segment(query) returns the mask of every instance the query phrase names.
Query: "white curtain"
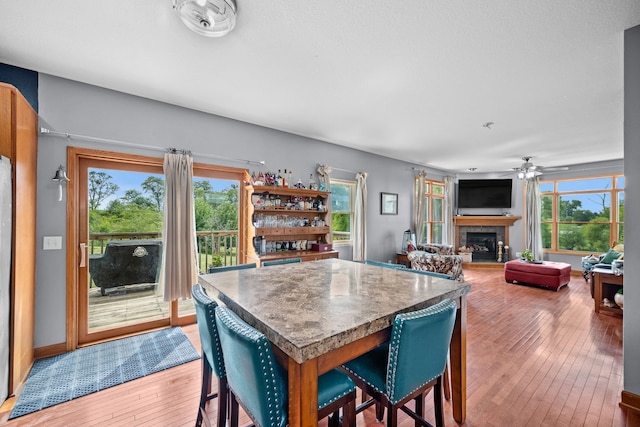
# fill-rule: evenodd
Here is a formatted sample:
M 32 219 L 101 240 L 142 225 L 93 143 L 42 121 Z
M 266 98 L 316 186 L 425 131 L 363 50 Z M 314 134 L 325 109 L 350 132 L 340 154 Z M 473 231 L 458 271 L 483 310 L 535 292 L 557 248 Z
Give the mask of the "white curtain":
M 327 165 L 319 165 L 317 169 L 319 176 L 320 183 L 319 184 L 319 188 L 322 190 L 331 193 L 330 180 L 330 174 L 332 170 L 331 166 Z M 328 206 L 328 212 L 325 218 L 325 223 L 331 227 L 332 221 L 330 206 Z M 332 236 L 330 232 L 327 237 L 327 243 L 332 243 Z
M 539 181 L 538 177 L 526 180 L 526 231 L 525 238 L 526 248 L 530 249 L 535 260 L 543 260 L 543 255 L 541 225 L 541 205 Z
M 354 235 L 353 256 L 353 261 L 363 261 L 367 258 L 366 249 L 366 204 L 367 192 L 366 183 L 367 173 L 360 172 L 356 174 L 356 190 L 354 212 L 355 215 L 353 231 Z
M 415 244 L 427 242 L 423 242 L 423 223 L 425 212 L 425 205 L 424 201 L 426 172 L 422 171 L 414 179 L 414 195 L 415 201 L 414 206 L 413 229 L 416 234 L 416 240 Z
M 453 219 L 454 215 L 454 189 L 455 185 L 453 177 L 445 177 L 445 212 L 444 225 L 445 229 L 443 235 L 443 244 L 453 245 L 455 246 L 458 242 L 454 242 L 455 236 L 455 227 Z
M 163 259 L 159 287 L 163 291 L 164 301 L 172 301 L 181 298 L 189 298 L 192 285 L 197 284 L 198 274 L 198 264 L 196 247 L 193 190 L 193 160 L 189 152 L 178 152 L 172 149 L 170 153 L 165 153 L 164 164 L 165 186 L 163 238 Z

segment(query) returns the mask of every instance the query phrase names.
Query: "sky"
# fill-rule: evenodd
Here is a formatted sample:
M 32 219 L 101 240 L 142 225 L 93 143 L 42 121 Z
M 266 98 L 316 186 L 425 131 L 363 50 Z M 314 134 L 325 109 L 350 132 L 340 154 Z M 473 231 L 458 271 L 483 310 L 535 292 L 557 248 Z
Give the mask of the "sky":
M 155 176 L 163 179 L 163 175 L 146 173 L 115 170 L 92 168 L 89 171 L 103 172 L 111 176 L 113 181 L 119 188 L 116 194 L 112 196 L 103 202 L 101 207 L 105 208 L 110 201 L 123 197 L 127 191 L 133 189 L 142 192 L 141 185 L 149 176 Z M 237 181 L 215 179 L 201 178 L 196 177 L 195 180 L 209 180 L 214 191 L 219 191 L 230 188 L 232 184 L 237 184 Z

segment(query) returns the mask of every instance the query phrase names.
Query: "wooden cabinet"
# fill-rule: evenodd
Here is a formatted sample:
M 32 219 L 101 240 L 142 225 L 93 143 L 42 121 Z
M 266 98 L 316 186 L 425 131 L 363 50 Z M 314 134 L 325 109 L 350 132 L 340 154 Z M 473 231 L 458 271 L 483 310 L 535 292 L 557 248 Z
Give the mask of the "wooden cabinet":
M 603 299 L 606 298 L 612 303 L 614 303 L 614 297 L 618 290 L 623 287 L 623 275 L 617 276 L 610 271 L 599 271 L 599 269 L 594 269 L 592 272 L 592 278 L 594 286 L 594 309 L 597 314 L 601 311 L 622 315 L 623 310 L 616 306 L 608 307 L 603 304 Z
M 270 186 L 246 186 L 249 213 L 248 211 L 245 235 L 246 239 L 247 257 L 246 262 L 255 262 L 260 265 L 263 261 L 296 258 L 306 261 L 338 257 L 338 252 L 333 250 L 312 250 L 312 243 L 326 244 L 331 242 L 330 194 L 322 191 Z
M 10 159 L 12 167 L 12 228 L 10 294 L 10 344 L 9 395 L 13 394 L 26 378 L 34 360 L 35 265 L 36 251 L 36 182 L 37 154 L 37 115 L 26 100 L 14 86 L 0 83 L 0 154 Z

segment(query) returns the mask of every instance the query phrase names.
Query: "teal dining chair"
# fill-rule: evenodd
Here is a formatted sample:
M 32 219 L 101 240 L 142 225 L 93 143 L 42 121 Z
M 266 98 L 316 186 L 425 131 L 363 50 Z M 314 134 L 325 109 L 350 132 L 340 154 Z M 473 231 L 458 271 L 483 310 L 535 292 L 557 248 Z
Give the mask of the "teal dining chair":
M 378 261 L 370 260 L 365 260 L 364 264 L 378 266 L 380 267 L 396 269 L 404 270 L 408 269 L 404 265 L 400 264 L 396 264 Z
M 231 404 L 230 427 L 237 427 L 238 423 L 239 404 L 258 427 L 285 427 L 288 423 L 288 379 L 286 370 L 277 363 L 270 343 L 266 336 L 245 322 L 227 307 L 218 306 L 215 314 L 227 375 Z M 354 382 L 344 373 L 334 369 L 318 377 L 318 420 L 333 414 L 332 423 L 337 421 L 339 409 L 343 409 L 343 427 L 355 427 L 355 402 L 356 394 Z
M 269 261 L 264 261 L 261 266 L 272 266 L 286 264 L 296 263 L 300 263 L 301 262 L 301 258 L 292 258 L 288 259 L 285 259 Z
M 422 270 L 408 269 L 407 270 L 407 271 L 418 274 L 439 278 L 450 280 L 454 280 L 455 279 L 451 276 L 441 273 L 434 272 Z
M 256 263 L 251 263 L 247 264 L 240 264 L 227 266 L 213 267 L 209 267 L 208 269 L 208 273 L 217 273 L 226 271 L 237 270 L 256 268 Z
M 377 402 L 387 409 L 387 427 L 396 427 L 398 408 L 410 414 L 417 426 L 431 426 L 424 418 L 423 409 L 423 393 L 433 388 L 436 426 L 444 426 L 442 390 L 442 380 L 455 321 L 456 303 L 448 298 L 437 304 L 421 310 L 397 315 L 393 323 L 390 341 L 343 365 L 343 369 L 347 372 L 358 386 L 373 399 L 358 406 L 357 413 Z M 415 412 L 404 405 L 413 399 L 415 403 Z
M 206 293 L 200 284 L 195 284 L 191 291 L 195 307 L 197 323 L 201 343 L 202 359 L 201 391 L 196 426 L 201 426 L 203 422 L 208 426 L 210 425 L 206 412 L 206 404 L 210 399 L 218 398 L 217 427 L 224 427 L 226 423 L 228 400 L 228 389 L 225 369 L 215 318 L 215 309 L 217 305 Z M 212 378 L 212 373 L 218 378 L 217 393 L 210 393 Z

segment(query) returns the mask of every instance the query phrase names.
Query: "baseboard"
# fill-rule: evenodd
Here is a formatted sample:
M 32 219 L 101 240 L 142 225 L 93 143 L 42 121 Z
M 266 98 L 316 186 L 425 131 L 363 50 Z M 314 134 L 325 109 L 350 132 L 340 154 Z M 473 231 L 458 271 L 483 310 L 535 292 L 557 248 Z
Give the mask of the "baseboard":
M 621 401 L 619 405 L 622 408 L 624 408 L 640 413 L 640 395 L 628 392 L 623 390 L 621 394 Z
M 34 359 L 40 359 L 58 355 L 66 352 L 66 343 L 58 343 L 60 344 L 55 344 L 43 347 L 35 348 L 34 351 Z

